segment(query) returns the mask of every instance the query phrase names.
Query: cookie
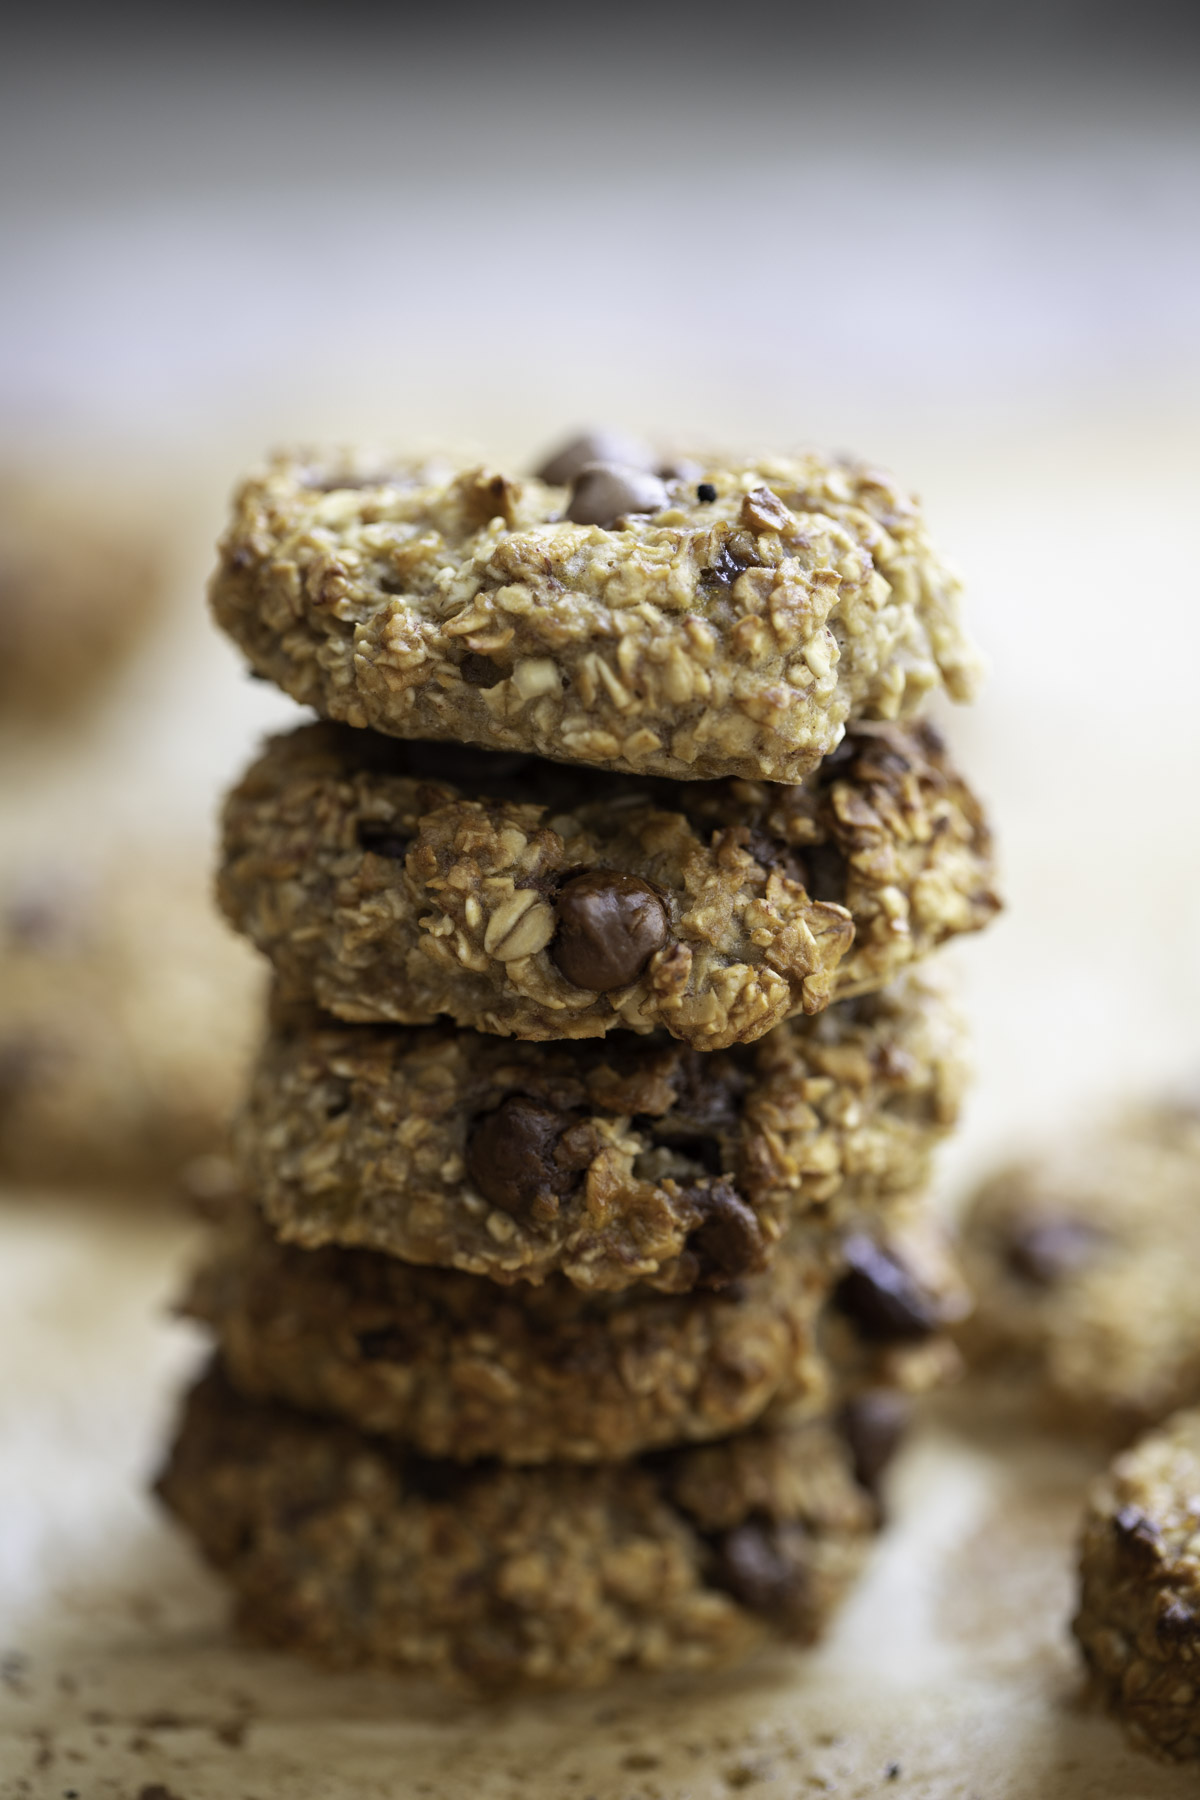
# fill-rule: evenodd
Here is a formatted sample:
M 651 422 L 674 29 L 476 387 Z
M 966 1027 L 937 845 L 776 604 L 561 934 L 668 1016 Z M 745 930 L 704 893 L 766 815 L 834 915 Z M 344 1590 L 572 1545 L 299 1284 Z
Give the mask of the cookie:
M 964 1330 L 963 1343 L 971 1360 L 1029 1382 L 1051 1416 L 1120 1440 L 1179 1406 L 1200 1400 L 1200 1306 L 1193 1271 L 1200 1258 L 1200 1112 L 1164 1106 L 1070 1145 L 1043 1161 L 1006 1170 L 985 1183 L 971 1206 L 964 1229 L 963 1258 L 978 1300 L 975 1313 Z
M 428 1023 L 442 1014 L 480 1030 L 531 1039 L 595 1038 L 614 1028 L 664 1030 L 705 1050 L 753 1040 L 788 1016 L 881 985 L 950 936 L 982 927 L 994 914 L 990 834 L 980 808 L 930 726 L 857 726 L 807 782 L 783 787 L 741 780 L 687 783 L 575 769 L 548 761 L 318 725 L 276 739 L 227 801 L 219 898 L 229 920 L 271 958 L 284 992 L 354 1022 Z
M 615 1295 L 583 1293 L 559 1275 L 519 1292 L 460 1271 L 416 1268 L 377 1252 L 329 1248 L 313 1251 L 282 1245 L 250 1209 L 223 1236 L 192 1282 L 184 1311 L 213 1329 L 229 1376 L 242 1393 L 345 1419 L 366 1432 L 398 1438 L 428 1456 L 467 1461 L 493 1456 L 511 1462 L 619 1460 L 657 1447 L 727 1436 L 783 1402 L 812 1414 L 879 1384 L 924 1385 L 937 1365 L 936 1337 L 961 1302 L 953 1271 L 906 1254 L 902 1244 L 857 1235 L 846 1259 L 825 1231 L 796 1232 L 780 1247 L 769 1270 L 723 1289 L 670 1296 L 636 1287 Z M 821 1337 L 832 1337 L 839 1362 L 832 1365 Z
M 958 1015 L 927 977 L 911 975 L 886 990 L 783 1025 L 752 1046 L 703 1055 L 669 1038 L 615 1034 L 607 1040 L 543 1044 L 489 1037 L 450 1026 L 400 1027 L 340 1026 L 282 1008 L 260 1058 L 237 1134 L 246 1179 L 279 1236 L 311 1248 L 334 1242 L 505 1280 L 541 1280 L 557 1269 L 579 1287 L 613 1291 L 643 1280 L 670 1292 L 723 1284 L 761 1268 L 788 1221 L 810 1214 L 834 1219 L 922 1186 L 933 1147 L 955 1121 L 963 1073 Z
M 214 615 L 260 673 L 326 717 L 406 738 L 459 740 L 599 767 L 688 779 L 731 775 L 795 783 L 838 745 L 848 719 L 910 716 L 936 688 L 969 699 L 976 665 L 958 621 L 958 585 L 929 544 L 916 504 L 889 477 L 865 465 L 808 456 L 705 469 L 697 480 L 672 480 L 603 463 L 580 468 L 570 488 L 484 469 L 397 463 L 367 455 L 281 454 L 241 484 L 210 591 Z
M 0 898 L 0 1176 L 14 1183 L 99 1186 L 172 1182 L 179 1175 L 205 1189 L 215 1176 L 211 1161 L 228 1157 L 228 1130 L 258 1034 L 257 1012 L 263 983 L 255 959 L 211 912 L 201 874 L 186 857 L 178 863 L 129 845 L 107 868 L 85 873 L 32 865 L 6 883 Z
M 854 1479 L 849 1451 L 838 1433 L 820 1420 L 758 1429 L 722 1442 L 624 1463 L 517 1468 L 491 1463 L 457 1465 L 421 1458 L 384 1441 L 286 1409 L 240 1399 L 217 1372 L 193 1389 L 158 1493 L 236 1591 L 238 1625 L 252 1640 L 306 1653 L 326 1664 L 423 1670 L 458 1685 L 487 1688 L 592 1687 L 622 1670 L 696 1670 L 732 1662 L 769 1636 L 812 1642 L 861 1567 L 875 1527 L 876 1505 Z
M 123 525 L 89 496 L 73 488 L 0 471 L 0 716 L 26 719 L 69 711 L 101 684 L 114 665 L 139 638 L 161 602 L 164 576 L 158 547 L 133 525 Z
M 1080 1555 L 1081 1593 L 1073 1628 L 1090 1669 L 1093 1685 L 1109 1711 L 1123 1721 L 1136 1743 L 1179 1761 L 1200 1756 L 1200 1411 L 1180 1411 L 1116 1458 L 1107 1474 L 1093 1485 L 1084 1519 Z

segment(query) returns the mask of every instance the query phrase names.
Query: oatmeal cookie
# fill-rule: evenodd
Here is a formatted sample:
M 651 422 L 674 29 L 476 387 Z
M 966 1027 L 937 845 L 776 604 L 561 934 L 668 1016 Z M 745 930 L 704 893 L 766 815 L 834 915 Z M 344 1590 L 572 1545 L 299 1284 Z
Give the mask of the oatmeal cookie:
M 213 1176 L 212 1159 L 228 1158 L 227 1132 L 258 1037 L 262 982 L 254 956 L 212 915 L 201 869 L 189 854 L 179 859 L 130 845 L 107 866 L 88 872 L 30 865 L 6 882 L 0 895 L 0 1176 L 13 1182 L 99 1186 L 169 1182 L 179 1175 L 202 1190 Z
M 435 1462 L 345 1427 L 237 1397 L 219 1373 L 210 1373 L 192 1392 L 158 1493 L 236 1590 L 238 1624 L 253 1640 L 306 1653 L 326 1664 L 425 1670 L 459 1687 L 591 1687 L 624 1670 L 700 1669 L 733 1661 L 770 1635 L 812 1642 L 863 1563 L 877 1521 L 876 1505 L 855 1481 L 845 1440 L 821 1420 L 759 1428 L 721 1442 L 624 1463 L 530 1467 Z
M 453 1027 L 339 1026 L 299 1009 L 281 1008 L 255 1074 L 237 1136 L 246 1178 L 279 1236 L 310 1248 L 332 1243 L 381 1250 L 413 1262 L 453 1267 L 501 1281 L 542 1280 L 557 1268 L 579 1287 L 616 1290 L 643 1280 L 669 1292 L 722 1283 L 760 1269 L 788 1222 L 811 1212 L 832 1218 L 921 1187 L 933 1147 L 955 1121 L 963 1071 L 958 1015 L 927 977 L 912 974 L 890 988 L 781 1026 L 754 1045 L 703 1055 L 673 1040 L 617 1034 L 599 1042 L 540 1044 L 490 1037 Z
M 1042 1162 L 1007 1169 L 984 1184 L 966 1219 L 962 1254 L 978 1305 L 962 1336 L 971 1359 L 1032 1383 L 1042 1405 L 1054 1416 L 1121 1440 L 1180 1405 L 1200 1401 L 1200 1305 L 1194 1273 L 1200 1258 L 1200 1110 L 1164 1105 L 1062 1149 Z
M 226 804 L 224 862 L 217 893 L 229 920 L 271 958 L 283 991 L 355 1022 L 428 1023 L 441 1014 L 483 1031 L 532 1039 L 594 1038 L 618 1026 L 645 1033 L 660 1028 L 705 1050 L 753 1040 L 786 1017 L 883 984 L 951 935 L 983 927 L 996 911 L 987 823 L 931 727 L 857 726 L 807 782 L 783 787 L 737 779 L 688 783 L 568 768 L 548 761 L 318 725 L 275 739 Z
M 1081 1595 L 1073 1627 L 1101 1699 L 1141 1746 L 1178 1760 L 1200 1757 L 1200 1410 L 1179 1412 L 1120 1455 L 1092 1489 L 1084 1519 L 1080 1555 Z
M 969 699 L 976 665 L 958 622 L 958 585 L 931 547 L 914 501 L 886 475 L 863 464 L 805 456 L 702 471 L 701 478 L 669 481 L 603 464 L 584 466 L 568 487 L 483 469 L 399 464 L 368 455 L 280 454 L 241 485 L 210 590 L 214 615 L 259 672 L 328 718 L 406 738 L 453 739 L 634 773 L 798 781 L 838 744 L 848 719 L 909 716 L 934 688 Z
M 834 1236 L 820 1228 L 790 1233 L 766 1271 L 720 1290 L 667 1295 L 636 1287 L 615 1295 L 583 1293 L 558 1274 L 520 1292 L 460 1271 L 417 1268 L 378 1252 L 332 1248 L 310 1251 L 279 1243 L 250 1208 L 225 1231 L 192 1282 L 184 1311 L 213 1328 L 230 1378 L 242 1393 L 342 1418 L 365 1431 L 404 1440 L 425 1455 L 466 1461 L 492 1456 L 511 1462 L 619 1460 L 657 1447 L 726 1436 L 783 1402 L 812 1414 L 867 1387 L 925 1385 L 941 1327 L 957 1312 L 958 1290 L 888 1239 L 861 1234 L 849 1240 L 858 1286 Z M 847 1376 L 842 1382 L 818 1342 L 822 1311 Z
M 160 548 L 132 524 L 123 525 L 83 492 L 0 470 L 0 719 L 12 715 L 25 723 L 33 714 L 55 716 L 71 709 L 100 684 L 116 662 L 140 636 L 161 602 L 164 578 Z

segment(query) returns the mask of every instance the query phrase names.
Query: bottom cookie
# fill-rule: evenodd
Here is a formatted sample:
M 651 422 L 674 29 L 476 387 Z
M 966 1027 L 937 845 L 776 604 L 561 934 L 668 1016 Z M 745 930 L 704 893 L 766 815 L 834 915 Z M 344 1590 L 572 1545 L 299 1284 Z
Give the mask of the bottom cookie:
M 254 1641 L 295 1649 L 329 1665 L 421 1670 L 458 1685 L 486 1688 L 593 1686 L 624 1670 L 697 1670 L 729 1663 L 772 1634 L 804 1644 L 815 1639 L 862 1565 L 879 1517 L 875 1501 L 854 1476 L 852 1449 L 839 1431 L 822 1420 L 761 1426 L 718 1443 L 587 1468 L 562 1464 L 520 1469 L 489 1462 L 463 1466 L 413 1456 L 388 1443 L 278 1406 L 243 1400 L 215 1367 L 192 1390 L 158 1493 L 236 1590 L 238 1625 Z
M 1081 1549 L 1081 1601 L 1073 1627 L 1104 1705 L 1125 1723 L 1134 1739 L 1143 1746 L 1178 1760 L 1200 1757 L 1200 1410 L 1180 1412 L 1118 1457 L 1093 1488 L 1085 1516 Z

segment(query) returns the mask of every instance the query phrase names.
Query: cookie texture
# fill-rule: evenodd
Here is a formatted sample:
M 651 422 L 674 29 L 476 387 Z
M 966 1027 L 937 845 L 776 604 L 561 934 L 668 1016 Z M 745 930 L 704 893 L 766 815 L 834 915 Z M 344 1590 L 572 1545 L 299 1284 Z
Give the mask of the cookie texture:
M 958 1014 L 926 976 L 911 975 L 889 989 L 783 1025 L 752 1046 L 703 1055 L 673 1040 L 617 1034 L 599 1042 L 540 1044 L 489 1037 L 452 1027 L 339 1027 L 282 1007 L 256 1070 L 236 1136 L 247 1181 L 279 1236 L 310 1248 L 333 1243 L 381 1250 L 410 1261 L 452 1267 L 500 1281 L 541 1280 L 557 1269 L 582 1288 L 616 1290 L 643 1280 L 668 1292 L 723 1284 L 761 1268 L 787 1224 L 804 1216 L 837 1219 L 921 1186 L 934 1146 L 955 1120 L 964 1073 Z
M 238 1624 L 251 1639 L 307 1653 L 325 1664 L 423 1670 L 461 1687 L 587 1687 L 625 1670 L 694 1670 L 729 1663 L 770 1635 L 811 1642 L 862 1565 L 877 1520 L 876 1504 L 854 1479 L 845 1440 L 819 1420 L 756 1430 L 722 1442 L 626 1463 L 517 1469 L 487 1462 L 462 1467 L 421 1458 L 346 1428 L 239 1398 L 215 1372 L 193 1389 L 158 1492 L 236 1591 Z
M 462 1460 L 494 1457 L 510 1462 L 619 1460 L 657 1447 L 727 1436 L 779 1404 L 814 1414 L 874 1386 L 922 1387 L 947 1373 L 942 1328 L 961 1308 L 961 1288 L 951 1267 L 888 1237 L 870 1239 L 873 1256 L 887 1259 L 908 1284 L 909 1312 L 890 1314 L 844 1285 L 848 1264 L 825 1230 L 794 1231 L 779 1248 L 768 1271 L 720 1290 L 667 1295 L 636 1287 L 615 1295 L 583 1293 L 560 1275 L 517 1291 L 459 1271 L 417 1268 L 377 1252 L 329 1248 L 313 1251 L 279 1243 L 250 1208 L 218 1240 L 191 1284 L 184 1310 L 213 1330 L 230 1377 L 242 1393 L 345 1419 L 368 1432 L 397 1438 L 429 1456 Z
M 255 959 L 211 913 L 193 857 L 128 845 L 102 869 L 29 864 L 8 879 L 0 893 L 0 1174 L 14 1183 L 87 1185 L 170 1184 L 180 1177 L 202 1189 L 217 1165 L 228 1174 L 229 1127 L 255 1047 L 263 983 Z
M 280 454 L 240 486 L 210 592 L 214 615 L 259 672 L 328 718 L 406 738 L 451 739 L 607 768 L 687 778 L 735 775 L 793 783 L 837 746 L 849 718 L 893 719 L 912 713 L 935 688 L 969 699 L 976 665 L 958 621 L 958 584 L 932 549 L 914 501 L 886 475 L 865 465 L 807 456 L 704 469 L 699 479 L 626 488 L 609 484 L 599 506 L 572 489 L 480 468 L 397 464 L 373 455 Z
M 1178 1407 L 1200 1400 L 1200 1309 L 1193 1272 L 1200 1257 L 1200 1111 L 1183 1104 L 1145 1109 L 1110 1129 L 1067 1144 L 1045 1160 L 1001 1171 L 981 1188 L 967 1213 L 962 1256 L 977 1297 L 976 1311 L 963 1329 L 962 1342 L 972 1361 L 1028 1383 L 1050 1416 L 1119 1441 Z
M 1092 1489 L 1083 1523 L 1080 1554 L 1081 1600 L 1073 1625 L 1096 1688 L 1109 1711 L 1122 1720 L 1136 1742 L 1167 1757 L 1182 1760 L 1200 1757 L 1200 1410 L 1177 1413 L 1122 1454 Z
M 705 1050 L 753 1040 L 787 1017 L 884 983 L 951 936 L 984 926 L 996 912 L 989 828 L 930 726 L 856 726 L 807 782 L 785 786 L 742 780 L 680 782 L 569 768 L 542 759 L 394 739 L 325 724 L 277 738 L 227 801 L 219 898 L 229 920 L 271 958 L 283 992 L 351 1021 L 429 1023 L 441 1014 L 485 1032 L 535 1039 L 592 1038 L 613 1029 L 662 1030 Z
M 57 719 L 88 698 L 143 633 L 161 603 L 164 577 L 160 547 L 132 522 L 122 522 L 84 489 L 11 470 L 0 470 L 0 715 L 26 723 L 40 714 Z

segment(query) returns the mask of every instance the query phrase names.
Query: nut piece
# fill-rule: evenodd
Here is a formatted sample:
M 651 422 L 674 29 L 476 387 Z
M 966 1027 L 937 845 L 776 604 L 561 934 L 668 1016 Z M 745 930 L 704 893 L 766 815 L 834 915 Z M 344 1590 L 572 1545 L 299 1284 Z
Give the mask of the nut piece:
M 665 906 L 648 884 L 637 878 L 616 871 L 590 869 L 568 880 L 557 893 L 556 908 L 559 924 L 549 954 L 562 975 L 576 987 L 603 993 L 629 984 L 638 978 L 649 959 L 668 940 L 669 928 Z
M 537 478 L 550 485 L 571 485 L 588 464 L 616 464 L 630 469 L 654 471 L 657 459 L 648 445 L 637 439 L 618 432 L 598 429 L 583 433 L 566 444 L 542 464 L 536 472 Z
M 524 1217 L 538 1200 L 552 1204 L 574 1184 L 576 1172 L 555 1154 L 571 1121 L 560 1113 L 521 1095 L 511 1095 L 476 1125 L 466 1148 L 467 1173 L 481 1194 L 495 1206 L 508 1213 Z
M 624 463 L 593 461 L 584 466 L 576 477 L 567 516 L 573 523 L 598 525 L 610 529 L 622 515 L 656 513 L 669 505 L 669 495 L 665 483 L 651 472 Z

